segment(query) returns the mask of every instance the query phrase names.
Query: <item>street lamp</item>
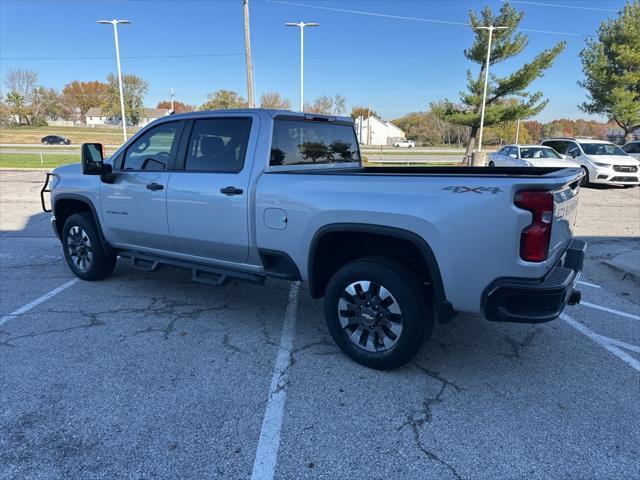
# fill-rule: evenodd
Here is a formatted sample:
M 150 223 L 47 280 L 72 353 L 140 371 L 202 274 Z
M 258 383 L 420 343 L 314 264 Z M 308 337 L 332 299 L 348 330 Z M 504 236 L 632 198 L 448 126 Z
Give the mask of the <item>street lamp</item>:
M 304 109 L 304 93 L 304 89 L 303 85 L 304 81 L 304 27 L 315 27 L 320 25 L 317 23 L 306 23 L 302 22 L 297 23 L 289 22 L 284 25 L 294 27 L 300 27 L 300 111 L 302 112 Z
M 482 144 L 484 121 L 487 90 L 489 74 L 490 55 L 491 49 L 492 36 L 494 30 L 500 30 L 509 28 L 504 26 L 493 26 L 481 26 L 475 27 L 473 28 L 488 30 L 489 34 L 488 44 L 486 60 L 485 74 L 484 85 L 483 97 L 481 109 L 480 129 L 479 133 L 478 152 L 482 151 Z
M 124 101 L 123 86 L 121 68 L 119 46 L 117 26 L 119 24 L 130 24 L 131 22 L 127 20 L 118 20 L 114 19 L 112 20 L 101 20 L 96 23 L 103 24 L 109 24 L 113 25 L 115 43 L 117 66 L 119 87 L 120 99 L 121 113 L 124 143 L 127 141 L 126 126 L 126 122 Z

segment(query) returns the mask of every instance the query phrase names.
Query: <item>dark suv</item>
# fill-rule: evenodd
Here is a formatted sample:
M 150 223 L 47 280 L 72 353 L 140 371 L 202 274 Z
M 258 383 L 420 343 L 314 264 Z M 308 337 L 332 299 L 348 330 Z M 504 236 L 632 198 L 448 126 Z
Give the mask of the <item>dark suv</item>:
M 48 135 L 50 136 L 46 136 L 41 139 L 41 143 L 47 145 L 67 145 L 72 144 L 70 140 L 64 137 L 56 135 Z

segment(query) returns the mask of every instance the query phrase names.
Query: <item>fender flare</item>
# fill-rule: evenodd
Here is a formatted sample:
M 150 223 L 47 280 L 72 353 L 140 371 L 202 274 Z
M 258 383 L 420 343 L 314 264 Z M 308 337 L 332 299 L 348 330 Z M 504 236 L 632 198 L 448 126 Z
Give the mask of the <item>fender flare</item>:
M 55 218 L 56 214 L 56 206 L 60 200 L 72 200 L 80 202 L 88 206 L 94 219 L 101 244 L 106 253 L 115 254 L 113 247 L 109 244 L 104 236 L 99 217 L 97 213 L 96 209 L 91 200 L 84 196 L 71 193 L 62 193 L 64 194 L 57 195 L 52 206 L 52 212 Z M 60 231 L 60 239 L 62 239 L 62 235 Z
M 337 223 L 323 226 L 315 233 L 310 244 L 307 262 L 307 274 L 310 292 L 315 299 L 315 292 L 313 259 L 319 242 L 324 235 L 333 232 L 346 232 L 369 233 L 397 238 L 409 241 L 419 249 L 427 265 L 433 289 L 434 299 L 434 307 L 440 323 L 445 323 L 456 315 L 451 303 L 447 300 L 440 270 L 436 257 L 428 243 L 421 237 L 415 233 L 399 228 L 373 224 L 355 223 Z

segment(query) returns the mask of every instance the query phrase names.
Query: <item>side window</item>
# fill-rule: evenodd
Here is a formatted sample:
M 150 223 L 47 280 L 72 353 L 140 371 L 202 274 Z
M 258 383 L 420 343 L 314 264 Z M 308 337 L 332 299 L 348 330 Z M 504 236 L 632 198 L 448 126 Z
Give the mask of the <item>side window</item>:
M 517 149 L 516 147 L 509 147 L 507 151 L 507 155 L 513 158 L 518 158 L 518 154 Z
M 185 171 L 208 171 L 237 173 L 243 168 L 252 120 L 247 117 L 237 117 L 233 118 L 214 118 L 195 120 L 188 147 L 185 164 Z
M 580 155 L 580 151 L 577 145 L 572 143 L 569 143 L 566 152 L 566 154 L 573 157 L 578 156 Z
M 296 120 L 279 120 L 275 119 L 270 160 L 270 166 L 289 165 L 324 164 L 354 162 L 359 162 L 360 158 L 356 136 L 352 126 L 327 122 L 323 122 Z
M 509 147 L 504 147 L 497 152 L 497 153 L 504 156 L 508 155 L 508 153 Z
M 633 153 L 640 153 L 640 143 L 631 143 L 621 148 L 625 151 L 625 152 L 630 154 Z
M 179 122 L 172 122 L 159 125 L 149 130 L 128 147 L 125 154 L 123 164 L 121 168 L 124 170 L 135 170 L 162 171 L 168 168 L 170 160 L 175 154 L 179 137 L 178 133 L 181 126 Z

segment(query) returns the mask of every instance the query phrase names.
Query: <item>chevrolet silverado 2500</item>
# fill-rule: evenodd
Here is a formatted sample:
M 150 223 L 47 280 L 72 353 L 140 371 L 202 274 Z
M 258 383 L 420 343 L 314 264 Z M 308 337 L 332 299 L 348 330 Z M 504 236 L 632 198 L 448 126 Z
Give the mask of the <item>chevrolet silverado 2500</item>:
M 571 238 L 582 172 L 576 168 L 478 167 L 365 167 L 350 118 L 257 109 L 189 113 L 168 116 L 147 125 L 105 161 L 100 144 L 83 144 L 81 163 L 58 168 L 48 176 L 41 198 L 50 191 L 53 230 L 60 239 L 66 260 L 73 273 L 84 280 L 102 280 L 114 270 L 117 256 L 128 259 L 132 265 L 150 270 L 164 263 L 191 269 L 194 280 L 219 285 L 232 277 L 261 283 L 268 277 L 306 281 L 312 298 L 324 297 L 324 313 L 328 328 L 337 345 L 355 361 L 381 370 L 396 367 L 413 358 L 436 321 L 446 322 L 458 312 L 481 313 L 491 321 L 544 322 L 557 318 L 566 305 L 580 302 L 576 285 L 582 269 L 586 243 Z

